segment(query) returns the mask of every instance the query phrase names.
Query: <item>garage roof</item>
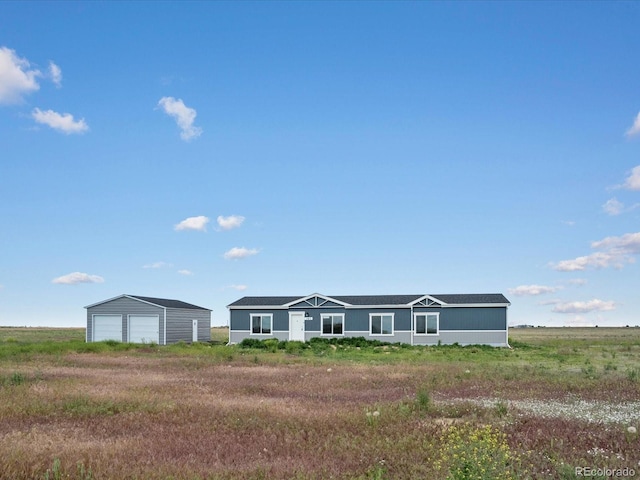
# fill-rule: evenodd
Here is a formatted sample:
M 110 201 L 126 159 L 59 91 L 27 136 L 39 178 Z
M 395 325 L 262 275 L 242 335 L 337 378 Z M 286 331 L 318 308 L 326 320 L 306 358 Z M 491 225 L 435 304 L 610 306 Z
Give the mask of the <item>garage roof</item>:
M 125 297 L 163 307 L 168 308 L 175 308 L 199 310 L 203 310 L 212 311 L 206 308 L 187 303 L 179 300 L 150 297 L 124 294 L 117 297 L 112 298 L 84 307 L 88 308 L 109 302 L 121 298 Z

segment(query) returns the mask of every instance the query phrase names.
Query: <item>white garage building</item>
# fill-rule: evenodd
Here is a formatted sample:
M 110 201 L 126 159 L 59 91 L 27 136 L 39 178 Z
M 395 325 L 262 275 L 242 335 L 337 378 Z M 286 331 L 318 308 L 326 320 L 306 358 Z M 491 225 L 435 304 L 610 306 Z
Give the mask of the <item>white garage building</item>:
M 102 301 L 85 307 L 87 312 L 86 342 L 94 342 L 108 340 L 135 343 L 154 343 L 160 345 L 168 345 L 179 341 L 196 342 L 210 341 L 211 315 L 211 310 L 177 300 L 129 295 L 122 295 L 117 297 Z

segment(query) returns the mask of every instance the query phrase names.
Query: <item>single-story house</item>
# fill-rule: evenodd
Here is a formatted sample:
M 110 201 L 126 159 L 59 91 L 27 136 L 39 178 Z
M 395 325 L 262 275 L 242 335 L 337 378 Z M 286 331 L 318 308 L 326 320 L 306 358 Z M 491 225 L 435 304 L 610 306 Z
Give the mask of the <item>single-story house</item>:
M 314 337 L 364 337 L 368 339 L 417 345 L 452 344 L 482 344 L 494 346 L 508 346 L 507 308 L 511 303 L 501 294 L 381 295 L 353 296 L 327 296 L 318 293 L 305 296 L 244 297 L 227 306 L 230 312 L 229 343 L 239 343 L 245 338 L 291 340 L 307 341 Z
M 179 341 L 196 342 L 210 341 L 211 315 L 211 310 L 177 300 L 129 295 L 122 295 L 117 297 L 102 301 L 85 307 L 87 312 L 86 342 L 93 342 L 107 340 L 136 343 L 155 343 L 159 345 L 168 345 Z

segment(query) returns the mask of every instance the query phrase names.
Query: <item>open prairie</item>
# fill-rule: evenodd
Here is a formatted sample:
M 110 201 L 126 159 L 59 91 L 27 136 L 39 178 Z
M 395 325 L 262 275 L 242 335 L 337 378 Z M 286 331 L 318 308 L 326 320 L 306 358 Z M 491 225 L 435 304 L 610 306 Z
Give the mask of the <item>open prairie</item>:
M 0 479 L 257 479 L 401 479 L 428 478 L 439 479 L 578 478 L 592 471 L 591 478 L 640 476 L 640 328 L 598 329 L 540 328 L 511 330 L 512 350 L 473 346 L 412 347 L 400 345 L 375 346 L 357 342 L 331 343 L 268 342 L 248 348 L 224 345 L 225 329 L 214 329 L 215 344 L 183 344 L 166 347 L 109 342 L 85 344 L 83 329 L 28 329 L 0 328 Z

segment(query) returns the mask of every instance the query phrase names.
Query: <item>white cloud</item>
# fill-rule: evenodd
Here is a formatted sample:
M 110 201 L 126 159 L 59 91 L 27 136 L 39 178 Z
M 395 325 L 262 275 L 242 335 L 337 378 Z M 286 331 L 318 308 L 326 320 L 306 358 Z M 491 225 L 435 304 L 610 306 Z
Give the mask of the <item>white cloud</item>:
M 227 217 L 221 216 L 217 216 L 217 222 L 220 227 L 224 230 L 229 230 L 240 227 L 244 221 L 245 217 L 237 215 L 232 215 Z
M 590 267 L 597 268 L 606 268 L 610 267 L 621 268 L 626 264 L 635 263 L 634 255 L 640 254 L 640 232 L 635 233 L 629 233 L 619 237 L 608 237 L 600 241 L 592 242 L 591 247 L 597 250 L 601 250 L 585 256 L 578 257 L 574 259 L 561 261 L 551 266 L 556 270 L 565 272 L 582 271 Z
M 32 117 L 36 122 L 47 125 L 52 128 L 66 134 L 83 134 L 90 129 L 83 118 L 75 122 L 73 115 L 67 113 L 61 114 L 51 110 L 43 111 L 37 108 L 35 108 L 32 113 Z
M 181 99 L 176 99 L 172 97 L 162 97 L 158 103 L 158 106 L 162 108 L 164 112 L 175 119 L 181 130 L 181 138 L 186 141 L 189 141 L 201 135 L 202 129 L 193 125 L 197 114 L 196 110 L 185 105 Z
M 189 276 L 193 275 L 193 272 L 189 270 L 185 269 L 180 269 L 182 270 L 178 270 L 178 273 L 182 275 Z
M 636 117 L 634 121 L 632 126 L 627 130 L 625 134 L 627 137 L 631 137 L 640 134 L 640 112 L 639 112 Z
M 594 299 L 584 302 L 576 301 L 572 302 L 558 303 L 552 310 L 553 312 L 567 314 L 575 314 L 588 313 L 594 311 L 607 311 L 614 310 L 616 306 L 614 301 L 605 301 L 598 299 Z
M 59 88 L 62 86 L 62 72 L 59 66 L 57 65 L 52 61 L 50 61 L 49 64 L 49 76 L 54 84 Z
M 640 164 L 631 170 L 631 172 L 622 187 L 629 190 L 640 190 Z
M 633 259 L 627 257 L 604 252 L 596 252 L 589 255 L 578 257 L 574 259 L 561 261 L 554 265 L 553 268 L 558 271 L 568 272 L 577 271 L 583 271 L 590 267 L 597 268 L 607 268 L 609 267 L 622 268 L 625 263 L 633 263 Z
M 609 215 L 613 216 L 620 215 L 624 210 L 624 204 L 615 198 L 611 198 L 602 206 L 603 210 Z
M 515 288 L 508 289 L 508 291 L 511 295 L 520 296 L 535 296 L 548 293 L 553 293 L 561 289 L 561 287 L 556 287 L 537 285 L 522 285 Z
M 175 225 L 174 229 L 177 231 L 187 230 L 206 231 L 206 226 L 210 220 L 207 216 L 197 216 L 195 217 L 190 217 L 186 219 Z
M 246 285 L 242 285 L 244 284 L 237 285 L 234 284 L 230 285 L 230 288 L 234 289 L 238 291 L 243 291 L 247 289 L 249 287 Z
M 568 283 L 572 285 L 578 286 L 582 286 L 587 284 L 589 282 L 585 279 L 579 278 L 574 279 L 568 280 Z
M 42 76 L 41 71 L 34 69 L 30 69 L 30 64 L 28 60 L 18 57 L 15 51 L 6 47 L 0 47 L 0 104 L 5 103 L 5 104 L 18 103 L 23 100 L 23 96 L 39 89 L 37 78 Z
M 233 260 L 242 259 L 251 256 L 256 255 L 259 251 L 256 249 L 248 249 L 244 247 L 234 247 L 223 254 L 224 258 Z
M 157 262 L 152 262 L 154 263 L 144 265 L 142 268 L 147 269 L 157 269 L 165 267 L 169 267 L 172 266 L 171 264 L 161 261 Z
M 606 249 L 615 254 L 627 255 L 628 254 L 640 254 L 640 232 L 629 233 L 619 237 L 611 236 L 599 241 L 594 242 L 591 244 L 592 248 L 599 249 Z
M 74 272 L 53 279 L 51 283 L 58 284 L 73 285 L 83 283 L 103 283 L 104 279 L 97 275 L 92 275 L 85 273 L 78 272 Z

